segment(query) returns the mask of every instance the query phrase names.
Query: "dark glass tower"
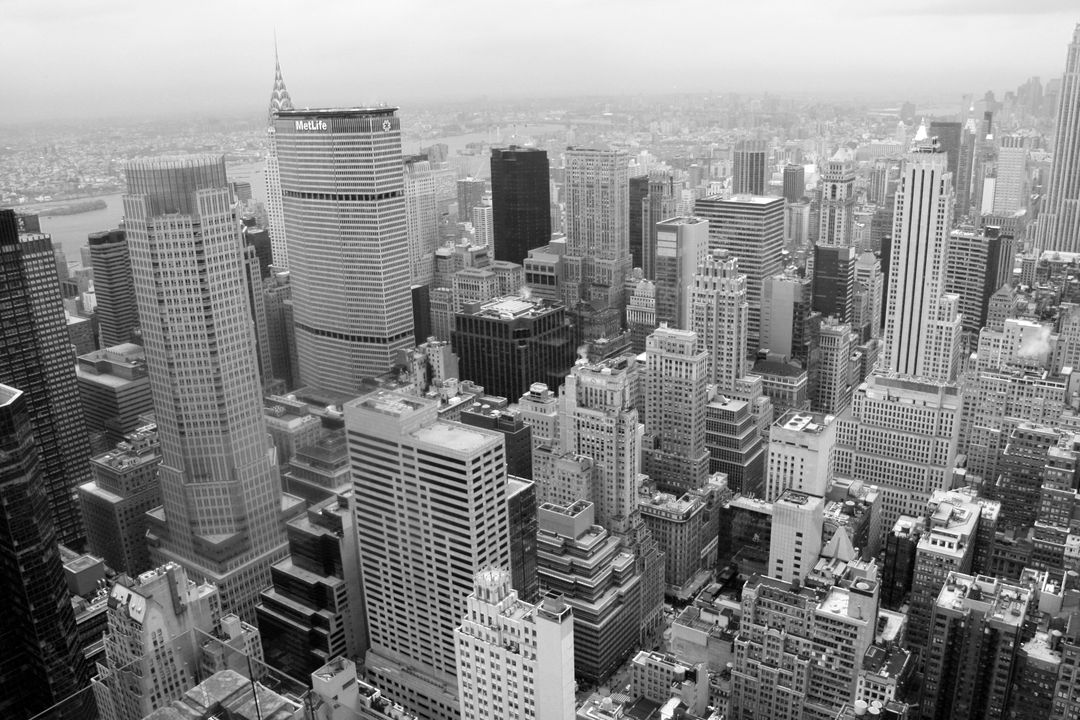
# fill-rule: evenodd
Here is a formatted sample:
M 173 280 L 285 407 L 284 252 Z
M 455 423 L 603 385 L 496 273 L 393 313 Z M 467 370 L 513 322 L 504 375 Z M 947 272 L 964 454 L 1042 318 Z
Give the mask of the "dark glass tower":
M 50 235 L 27 231 L 26 221 L 11 210 L 0 210 L 0 375 L 0 382 L 19 388 L 25 393 L 37 445 L 41 458 L 41 476 L 51 506 L 56 538 L 59 542 L 79 548 L 84 540 L 81 518 L 75 496 L 75 488 L 90 480 L 90 449 L 75 368 L 75 359 L 69 338 Z M 36 219 L 29 229 L 36 230 Z
M 962 142 L 963 125 L 959 122 L 953 121 L 941 121 L 935 120 L 930 122 L 929 133 L 932 137 L 937 137 L 941 148 L 947 155 L 947 169 L 956 177 L 959 167 L 959 161 Z
M 632 267 L 645 269 L 644 251 L 644 239 L 647 233 L 643 220 L 644 216 L 643 203 L 649 197 L 650 179 L 648 175 L 630 177 L 629 182 L 629 223 L 630 251 L 632 259 Z
M 494 234 L 495 260 L 522 264 L 529 250 L 546 245 L 551 238 L 549 167 L 546 150 L 511 146 L 492 149 L 490 160 Z
M 67 699 L 89 684 L 88 664 L 79 645 L 75 618 L 67 588 L 46 492 L 45 467 L 34 440 L 30 398 L 23 391 L 0 384 L 0 587 L 4 588 L 4 611 L 0 615 L 0 716 L 7 718 L 29 718 L 61 702 L 50 718 L 75 718 L 88 717 L 93 697 L 87 692 L 74 699 Z
M 96 314 L 98 318 L 102 348 L 133 341 L 133 333 L 138 327 L 138 315 L 130 259 L 124 230 L 117 229 L 93 233 L 88 238 L 89 250 L 94 270 L 94 284 L 97 301 Z

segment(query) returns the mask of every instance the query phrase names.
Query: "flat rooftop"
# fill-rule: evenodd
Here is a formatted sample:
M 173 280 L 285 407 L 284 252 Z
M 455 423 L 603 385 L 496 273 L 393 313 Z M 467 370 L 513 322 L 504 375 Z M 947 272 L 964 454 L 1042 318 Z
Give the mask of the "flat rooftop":
M 497 439 L 491 434 L 469 426 L 437 421 L 431 425 L 417 430 L 412 434 L 415 439 L 449 449 L 461 452 L 470 452 L 479 450 L 493 443 L 497 440 L 501 443 L 501 434 Z
M 831 421 L 834 416 L 791 410 L 782 415 L 774 424 L 775 427 L 790 431 L 815 435 L 820 434 Z
M 344 118 L 380 115 L 389 115 L 395 113 L 398 107 L 364 107 L 342 108 L 319 108 L 313 109 L 309 108 L 286 110 L 281 110 L 276 113 L 278 117 L 287 118 L 304 118 L 309 117 L 332 118 Z

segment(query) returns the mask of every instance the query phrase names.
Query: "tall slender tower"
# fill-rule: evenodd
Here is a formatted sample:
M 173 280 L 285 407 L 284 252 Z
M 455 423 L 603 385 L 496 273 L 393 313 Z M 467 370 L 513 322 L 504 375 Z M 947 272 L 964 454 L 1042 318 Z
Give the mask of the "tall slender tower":
M 101 347 L 108 347 L 133 341 L 133 333 L 138 327 L 138 315 L 133 286 L 131 266 L 124 231 L 118 229 L 92 233 L 88 237 L 89 251 L 94 270 L 94 283 L 97 305 L 95 312 L 98 318 Z
M 708 474 L 709 454 L 705 445 L 705 419 L 707 400 L 707 353 L 698 343 L 696 333 L 661 326 L 647 338 L 646 414 L 643 459 L 644 471 L 665 489 L 670 489 L 680 495 L 687 490 L 701 488 Z
M 628 157 L 623 151 L 571 148 L 566 151 L 566 186 L 567 254 L 564 259 L 568 267 L 568 280 L 565 284 L 567 307 L 579 315 L 583 339 L 611 337 L 621 329 L 625 279 L 631 270 L 631 258 L 629 246 L 629 180 Z
M 738 260 L 723 251 L 716 251 L 698 268 L 691 294 L 691 327 L 703 349 L 708 353 L 708 380 L 722 392 L 734 388 L 736 381 L 747 373 L 746 357 L 748 314 L 746 276 L 740 273 Z
M 38 231 L 37 217 L 16 215 L 10 210 L 0 210 L 0 327 L 0 382 L 17 387 L 25 393 L 42 465 L 41 473 L 49 500 L 58 541 L 78 548 L 83 543 L 84 534 L 75 492 L 78 486 L 90 480 L 90 451 L 71 343 L 68 335 L 51 237 Z
M 278 112 L 293 109 L 293 103 L 284 82 L 278 58 L 277 46 L 275 38 L 275 78 L 268 110 L 268 151 L 265 164 L 266 202 L 274 265 L 280 268 L 288 267 L 288 251 L 286 241 L 279 167 L 276 150 L 274 120 Z
M 1080 251 L 1080 24 L 1077 24 L 1068 51 L 1059 93 L 1059 102 L 1053 152 L 1053 161 L 1044 212 L 1040 218 L 1037 244 L 1040 249 L 1073 252 Z
M 885 339 L 880 367 L 886 372 L 933 381 L 948 382 L 954 380 L 958 369 L 961 325 L 958 311 L 959 297 L 944 294 L 947 244 L 953 216 L 952 176 L 947 170 L 947 157 L 936 144 L 928 143 L 919 147 L 905 159 L 895 202 L 893 242 L 890 261 Z
M 81 648 L 57 544 L 57 540 L 45 490 L 44 466 L 35 445 L 30 415 L 31 405 L 26 393 L 0 383 L 0 585 L 5 589 L 4 610 L 0 619 L 0 712 L 6 718 L 28 718 L 62 701 L 89 684 L 89 669 Z M 77 706 L 65 703 L 65 710 L 77 711 Z M 69 717 L 79 717 L 82 713 L 74 712 Z M 66 711 L 56 717 L 68 717 Z
M 362 377 L 380 375 L 392 367 L 398 351 L 414 345 L 407 227 L 400 126 L 395 107 L 357 109 L 283 110 L 276 114 L 275 130 L 291 276 L 300 383 L 346 394 L 358 394 Z
M 819 244 L 826 246 L 851 246 L 854 226 L 855 190 L 855 173 L 851 161 L 835 157 L 825 163 L 821 176 L 821 203 L 819 223 Z
M 217 155 L 133 160 L 126 165 L 128 192 L 124 197 L 126 227 L 162 455 L 160 470 L 163 506 L 150 512 L 148 535 L 153 563 L 177 562 L 191 575 L 218 585 L 225 610 L 252 619 L 258 591 L 270 583 L 270 565 L 286 553 L 281 491 L 274 450 L 269 442 L 262 412 L 262 394 L 255 354 L 255 337 L 245 287 L 240 226 L 232 214 L 223 158 Z

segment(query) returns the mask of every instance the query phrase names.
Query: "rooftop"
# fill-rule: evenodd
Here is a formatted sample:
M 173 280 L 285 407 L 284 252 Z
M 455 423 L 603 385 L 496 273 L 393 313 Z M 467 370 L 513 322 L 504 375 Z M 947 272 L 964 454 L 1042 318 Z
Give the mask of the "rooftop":
M 796 410 L 789 410 L 774 423 L 774 427 L 790 431 L 816 435 L 821 434 L 827 425 L 832 422 L 835 416 L 818 413 L 804 412 Z
M 413 434 L 415 439 L 449 449 L 461 452 L 469 452 L 478 450 L 494 442 L 492 434 L 473 427 L 441 421 L 437 421 L 429 426 L 418 429 Z M 498 439 L 501 445 L 501 434 Z

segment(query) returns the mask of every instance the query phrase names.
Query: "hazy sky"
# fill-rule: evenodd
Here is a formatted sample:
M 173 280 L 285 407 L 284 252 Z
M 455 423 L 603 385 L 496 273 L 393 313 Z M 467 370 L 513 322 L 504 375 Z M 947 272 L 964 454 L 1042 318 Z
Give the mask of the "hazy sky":
M 1010 89 L 1032 75 L 1059 77 L 1080 6 L 1076 0 L 681 0 L 247 0 L 0 0 L 0 97 L 4 98 L 1 123 L 59 117 L 98 117 L 183 111 L 235 113 L 260 112 L 267 104 L 273 77 L 273 34 L 276 27 L 283 72 L 293 100 L 300 106 L 415 103 L 424 100 L 489 96 L 649 93 L 673 91 L 807 92 L 913 98 Z

